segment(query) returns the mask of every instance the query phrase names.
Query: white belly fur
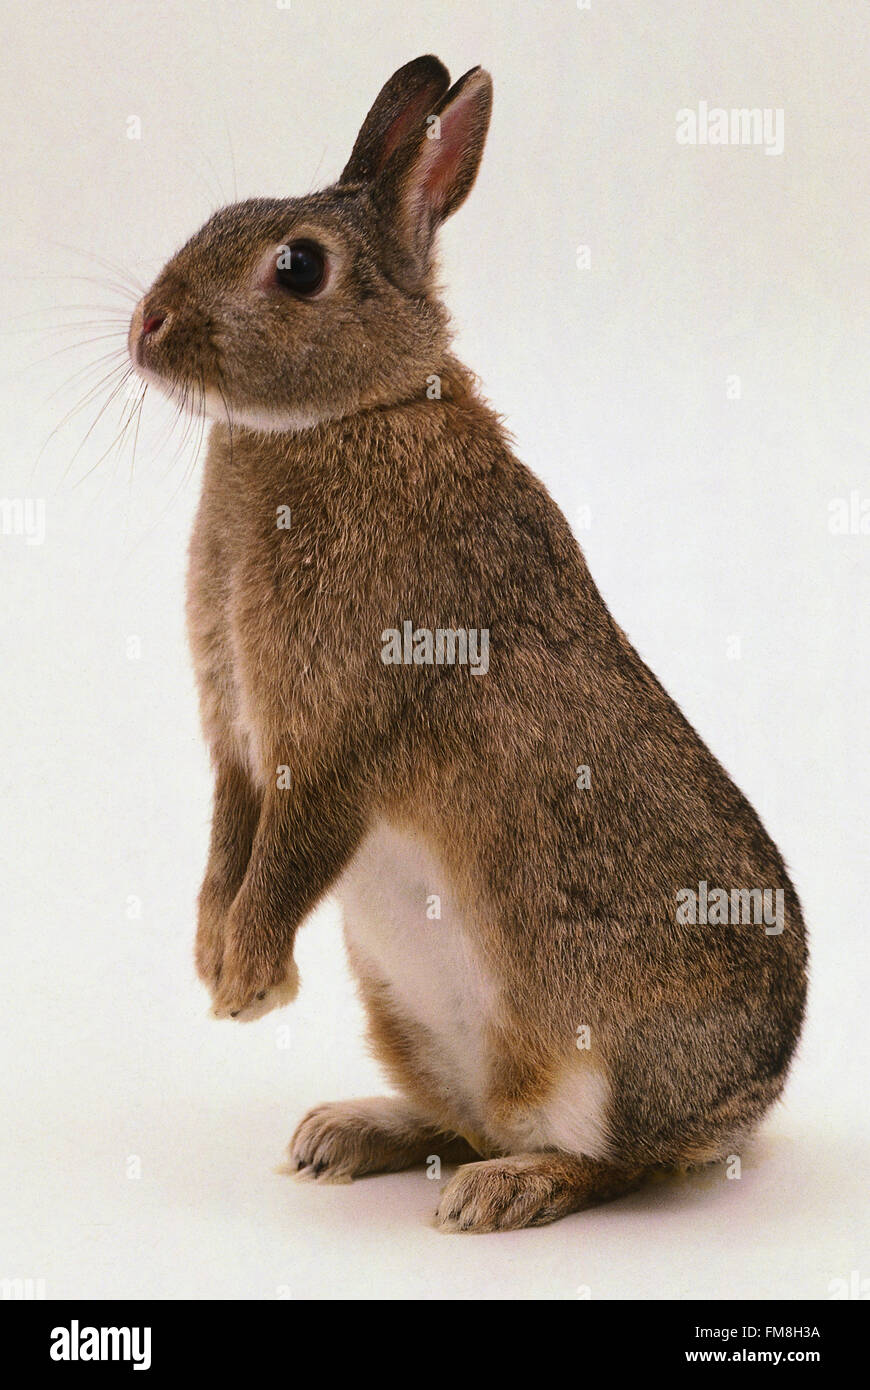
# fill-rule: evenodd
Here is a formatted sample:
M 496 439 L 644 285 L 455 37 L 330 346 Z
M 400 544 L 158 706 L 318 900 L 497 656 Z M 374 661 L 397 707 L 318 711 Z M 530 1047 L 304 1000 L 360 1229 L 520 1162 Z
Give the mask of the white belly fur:
M 427 1029 L 436 1041 L 438 1055 L 427 1060 L 467 1122 L 477 1130 L 483 1120 L 482 1105 L 488 1078 L 483 1034 L 495 1003 L 493 988 L 469 940 L 455 898 L 436 859 L 423 840 L 381 821 L 372 829 L 335 890 L 344 912 L 345 932 L 349 945 L 367 964 L 374 976 L 387 984 L 399 1011 Z M 437 909 L 441 917 L 426 915 Z
M 434 1037 L 437 1055 L 426 1059 L 469 1129 L 517 1152 L 551 1146 L 593 1157 L 606 1156 L 605 1114 L 608 1090 L 605 1072 L 585 1053 L 566 1051 L 565 1066 L 545 1103 L 528 1109 L 505 1131 L 494 1133 L 486 1112 L 490 1077 L 485 1033 L 497 1010 L 497 989 L 475 947 L 444 870 L 423 838 L 381 822 L 374 826 L 334 890 L 344 912 L 345 933 L 352 952 L 363 960 L 371 974 L 388 986 L 398 1011 L 422 1025 Z M 434 899 L 439 905 L 440 917 L 428 915 Z

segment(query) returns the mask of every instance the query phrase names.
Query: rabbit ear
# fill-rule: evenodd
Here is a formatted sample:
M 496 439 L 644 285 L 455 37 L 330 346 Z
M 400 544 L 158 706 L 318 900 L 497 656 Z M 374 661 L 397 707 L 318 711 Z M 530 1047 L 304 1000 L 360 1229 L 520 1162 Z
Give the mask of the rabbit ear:
M 396 71 L 383 87 L 364 122 L 348 162 L 339 179 L 340 184 L 363 182 L 375 179 L 393 153 L 416 127 L 422 126 L 425 116 L 433 110 L 450 85 L 449 72 L 437 57 L 425 55 L 408 63 Z
M 476 179 L 490 118 L 492 102 L 492 81 L 489 73 L 476 66 L 462 77 L 446 92 L 430 114 L 420 116 L 418 129 L 396 148 L 371 192 L 379 209 L 398 239 L 405 257 L 410 259 L 417 274 L 424 274 L 436 228 L 462 204 Z

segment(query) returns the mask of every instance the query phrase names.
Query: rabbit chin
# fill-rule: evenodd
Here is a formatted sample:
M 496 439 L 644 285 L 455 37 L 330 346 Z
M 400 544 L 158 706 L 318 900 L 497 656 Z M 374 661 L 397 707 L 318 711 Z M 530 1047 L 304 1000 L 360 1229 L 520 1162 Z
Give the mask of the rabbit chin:
M 252 406 L 239 406 L 225 400 L 217 391 L 207 387 L 203 404 L 203 413 L 209 419 L 229 424 L 233 427 L 243 427 L 255 432 L 270 434 L 277 433 L 294 433 L 314 427 L 323 421 L 335 417 L 329 412 L 299 411 Z
M 333 413 L 326 411 L 273 409 L 263 406 L 239 406 L 227 401 L 221 393 L 208 386 L 200 402 L 202 415 L 208 419 L 266 434 L 283 433 L 294 433 L 311 428 L 326 420 L 336 418 Z M 134 368 L 141 379 L 154 386 L 171 401 L 179 402 L 179 390 L 151 368 L 137 361 Z

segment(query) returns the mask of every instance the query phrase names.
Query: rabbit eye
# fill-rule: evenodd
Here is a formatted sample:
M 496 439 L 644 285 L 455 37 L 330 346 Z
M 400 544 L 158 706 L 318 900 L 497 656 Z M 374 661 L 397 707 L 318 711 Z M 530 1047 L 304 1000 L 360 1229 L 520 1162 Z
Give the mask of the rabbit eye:
M 277 285 L 301 295 L 311 295 L 318 289 L 323 281 L 325 272 L 325 257 L 319 248 L 312 243 L 300 241 L 281 247 L 277 259 L 275 277 Z

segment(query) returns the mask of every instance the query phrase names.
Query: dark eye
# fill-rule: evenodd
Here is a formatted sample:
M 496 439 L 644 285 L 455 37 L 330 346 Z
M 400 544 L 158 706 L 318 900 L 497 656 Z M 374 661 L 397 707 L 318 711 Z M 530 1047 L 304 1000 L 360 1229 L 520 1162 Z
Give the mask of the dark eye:
M 325 272 L 325 257 L 322 251 L 312 243 L 299 241 L 280 248 L 276 265 L 276 283 L 300 295 L 312 295 L 320 286 L 323 281 Z

